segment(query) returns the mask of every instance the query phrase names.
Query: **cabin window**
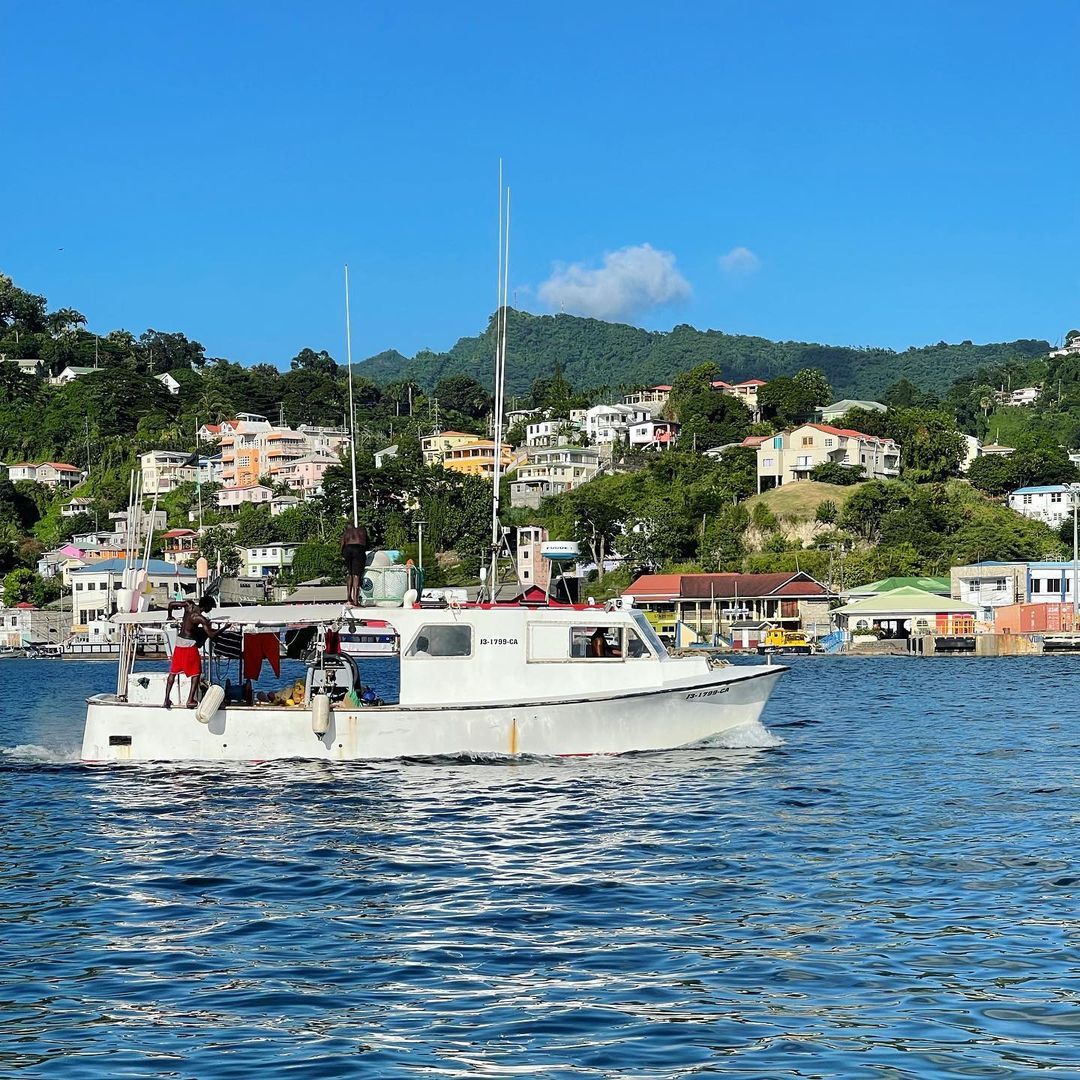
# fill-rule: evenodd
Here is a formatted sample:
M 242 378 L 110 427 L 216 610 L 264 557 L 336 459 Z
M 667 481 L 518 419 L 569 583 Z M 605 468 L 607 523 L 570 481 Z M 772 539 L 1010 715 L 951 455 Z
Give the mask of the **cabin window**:
M 620 659 L 624 656 L 622 627 L 575 626 L 570 628 L 570 655 L 572 659 L 600 660 L 609 659 Z
M 409 657 L 455 657 L 470 656 L 472 652 L 472 626 L 466 625 L 426 624 L 419 629 L 407 651 Z
M 627 659 L 651 659 L 649 651 L 645 643 L 636 630 L 628 628 L 625 632 L 625 647 L 624 654 Z

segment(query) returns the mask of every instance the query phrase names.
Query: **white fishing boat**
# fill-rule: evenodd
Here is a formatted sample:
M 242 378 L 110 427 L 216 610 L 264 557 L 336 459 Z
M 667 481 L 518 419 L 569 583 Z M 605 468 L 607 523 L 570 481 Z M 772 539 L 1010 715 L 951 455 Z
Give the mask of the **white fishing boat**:
M 304 683 L 275 704 L 226 700 L 223 686 L 210 685 L 196 710 L 164 706 L 165 672 L 121 670 L 117 693 L 90 697 L 81 755 L 86 762 L 170 760 L 249 761 L 308 758 L 332 761 L 367 760 L 436 755 L 595 755 L 689 747 L 758 718 L 782 668 L 776 665 L 732 666 L 704 657 L 670 657 L 642 613 L 629 606 L 529 608 L 509 605 L 431 608 L 409 603 L 400 610 L 382 612 L 401 638 L 399 700 L 365 704 L 362 664 L 337 651 L 330 631 L 343 632 L 364 613 L 330 604 L 226 608 L 213 612 L 214 621 L 262 634 L 313 626 L 318 646 L 306 662 Z M 120 625 L 161 627 L 164 611 L 114 615 Z M 180 675 L 174 700 L 186 700 L 188 680 Z

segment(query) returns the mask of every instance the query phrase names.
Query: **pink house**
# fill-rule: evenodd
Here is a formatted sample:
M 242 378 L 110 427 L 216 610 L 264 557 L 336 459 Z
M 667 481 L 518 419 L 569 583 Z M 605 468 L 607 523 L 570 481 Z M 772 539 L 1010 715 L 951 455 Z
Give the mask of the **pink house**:
M 216 497 L 219 508 L 226 509 L 236 509 L 245 503 L 251 503 L 256 505 L 269 504 L 273 494 L 271 488 L 264 485 L 256 484 L 241 487 L 229 488 L 224 488 L 218 491 Z
M 276 478 L 284 480 L 292 489 L 305 492 L 315 492 L 321 489 L 323 478 L 329 467 L 342 464 L 338 457 L 324 454 L 313 453 L 305 455 L 283 465 L 275 473 Z

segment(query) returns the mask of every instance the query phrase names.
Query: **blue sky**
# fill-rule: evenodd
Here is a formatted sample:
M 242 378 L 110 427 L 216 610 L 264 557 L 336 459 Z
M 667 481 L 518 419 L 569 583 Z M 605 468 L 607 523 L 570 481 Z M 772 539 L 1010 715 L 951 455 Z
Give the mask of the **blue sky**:
M 6 3 L 0 7 L 0 86 L 6 159 L 0 182 L 0 268 L 24 287 L 84 311 L 92 329 L 183 330 L 217 356 L 283 364 L 306 344 L 344 358 L 341 266 L 351 263 L 355 358 L 390 347 L 442 349 L 482 327 L 495 302 L 497 162 L 501 154 L 513 192 L 511 284 L 519 306 L 535 311 L 574 310 L 666 329 L 679 322 L 776 338 L 898 347 L 944 340 L 1056 339 L 1080 320 L 1076 43 L 1080 5 L 1073 2 L 806 2 L 493 5 L 354 3 Z

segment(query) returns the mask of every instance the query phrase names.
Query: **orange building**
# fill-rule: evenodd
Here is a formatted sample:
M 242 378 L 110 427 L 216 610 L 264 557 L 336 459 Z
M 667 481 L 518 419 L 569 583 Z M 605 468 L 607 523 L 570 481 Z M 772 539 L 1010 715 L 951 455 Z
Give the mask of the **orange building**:
M 495 441 L 486 439 L 478 439 L 473 435 L 469 441 L 453 447 L 446 454 L 442 463 L 445 469 L 478 476 L 491 477 L 495 469 Z M 502 444 L 501 467 L 504 471 L 515 461 L 512 449 L 506 444 Z
M 474 442 L 478 439 L 478 435 L 450 430 L 446 430 L 422 438 L 421 442 L 424 464 L 429 465 L 441 464 L 445 461 L 447 456 L 452 449 Z

